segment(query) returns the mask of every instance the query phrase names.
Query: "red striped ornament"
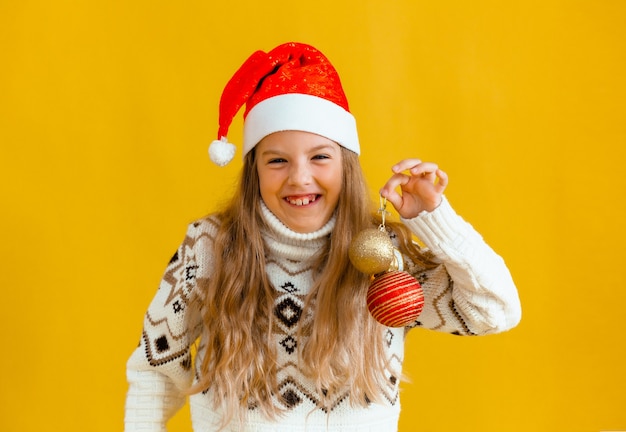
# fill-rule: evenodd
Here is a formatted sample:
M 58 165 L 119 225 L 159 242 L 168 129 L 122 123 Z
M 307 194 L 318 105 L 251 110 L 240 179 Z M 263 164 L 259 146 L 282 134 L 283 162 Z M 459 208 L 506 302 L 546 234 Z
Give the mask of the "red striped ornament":
M 403 327 L 409 325 L 417 319 L 423 309 L 424 303 L 424 297 L 422 288 L 418 281 L 411 275 L 404 271 L 397 270 L 384 273 L 376 277 L 372 282 L 367 293 L 367 306 L 372 316 L 380 323 L 388 327 Z

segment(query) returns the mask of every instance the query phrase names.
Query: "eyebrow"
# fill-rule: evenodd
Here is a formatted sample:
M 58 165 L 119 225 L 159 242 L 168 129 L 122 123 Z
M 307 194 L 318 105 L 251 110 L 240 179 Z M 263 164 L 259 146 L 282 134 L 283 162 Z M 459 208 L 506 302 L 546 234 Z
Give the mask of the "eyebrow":
M 324 150 L 330 150 L 334 151 L 335 147 L 330 144 L 320 144 L 309 149 L 307 152 L 312 153 Z M 287 153 L 285 152 L 271 148 L 269 148 L 261 153 L 261 156 L 270 155 L 272 154 L 277 155 L 282 155 Z

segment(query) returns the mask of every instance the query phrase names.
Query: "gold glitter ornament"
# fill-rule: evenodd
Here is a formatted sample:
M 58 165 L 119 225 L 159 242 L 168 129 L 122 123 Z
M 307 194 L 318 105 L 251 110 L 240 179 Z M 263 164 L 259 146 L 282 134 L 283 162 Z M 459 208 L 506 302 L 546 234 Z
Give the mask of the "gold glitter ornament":
M 379 228 L 372 228 L 362 231 L 353 238 L 349 250 L 349 258 L 353 265 L 360 271 L 367 274 L 372 275 L 387 271 L 391 266 L 395 258 L 393 245 L 387 233 Z

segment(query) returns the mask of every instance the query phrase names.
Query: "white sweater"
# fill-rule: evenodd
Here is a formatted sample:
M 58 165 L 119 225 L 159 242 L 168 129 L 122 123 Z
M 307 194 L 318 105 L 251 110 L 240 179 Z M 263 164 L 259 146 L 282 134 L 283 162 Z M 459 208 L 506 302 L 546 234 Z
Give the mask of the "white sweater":
M 298 368 L 297 324 L 303 312 L 304 299 L 312 284 L 311 257 L 323 246 L 334 227 L 334 218 L 317 232 L 306 234 L 295 233 L 283 225 L 266 207 L 262 205 L 265 218 L 271 229 L 263 234 L 268 247 L 266 265 L 269 280 L 276 289 L 275 310 L 278 325 L 274 335 L 279 364 L 277 377 L 281 394 L 274 401 L 287 411 L 278 422 L 270 422 L 255 408 L 249 410 L 245 425 L 233 424 L 229 430 L 251 432 L 291 432 L 295 431 L 372 432 L 396 431 L 400 409 L 398 388 L 399 377 L 389 373 L 387 387 L 380 390 L 384 396 L 384 403 L 361 408 L 351 406 L 347 392 L 325 403 L 310 380 Z M 185 403 L 184 391 L 194 376 L 190 347 L 200 333 L 200 322 L 186 315 L 187 302 L 197 288 L 196 279 L 210 277 L 213 266 L 211 252 L 218 221 L 213 218 L 205 218 L 190 225 L 185 239 L 168 266 L 158 291 L 148 309 L 140 342 L 127 363 L 127 376 L 129 383 L 126 405 L 125 431 L 166 431 L 166 421 Z M 425 270 L 406 260 L 403 266 L 419 280 L 424 291 L 425 305 L 418 322 L 409 327 L 421 327 L 462 335 L 480 335 L 501 332 L 514 327 L 520 320 L 521 310 L 517 292 L 506 265 L 473 228 L 454 212 L 445 197 L 442 204 L 434 211 L 403 222 L 430 250 L 441 264 L 435 268 Z M 210 408 L 210 393 L 191 395 L 190 404 L 194 432 L 214 431 L 220 415 Z M 384 328 L 387 352 L 392 369 L 401 370 L 404 355 L 404 339 L 407 328 Z

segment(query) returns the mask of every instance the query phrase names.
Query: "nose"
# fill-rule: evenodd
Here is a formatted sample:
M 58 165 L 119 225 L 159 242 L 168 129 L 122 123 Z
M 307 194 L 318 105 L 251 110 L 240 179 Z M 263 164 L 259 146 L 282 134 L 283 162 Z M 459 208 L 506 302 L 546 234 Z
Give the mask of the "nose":
M 311 183 L 312 177 L 311 173 L 310 168 L 306 163 L 299 162 L 295 162 L 290 165 L 288 183 L 292 186 L 298 186 L 307 185 Z

